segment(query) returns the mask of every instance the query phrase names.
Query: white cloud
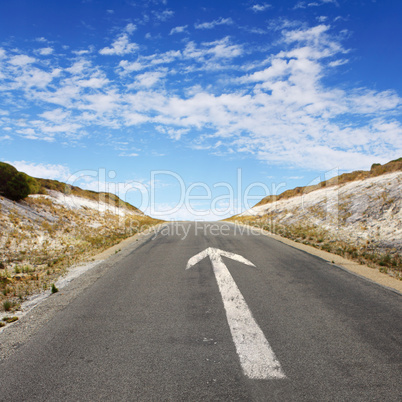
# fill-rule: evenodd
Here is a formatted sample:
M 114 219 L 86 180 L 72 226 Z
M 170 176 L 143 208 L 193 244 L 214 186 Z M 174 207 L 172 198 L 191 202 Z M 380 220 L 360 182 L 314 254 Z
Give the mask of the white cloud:
M 161 78 L 165 77 L 166 73 L 159 71 L 153 71 L 151 72 L 147 72 L 136 76 L 136 81 L 134 85 L 136 87 L 145 87 L 149 88 L 155 85 Z
M 197 24 L 194 25 L 196 29 L 211 29 L 217 26 L 222 25 L 233 25 L 234 23 L 232 19 L 233 18 L 223 18 L 221 17 L 220 19 L 214 20 L 210 22 L 206 22 Z
M 60 108 L 56 109 L 52 110 L 46 111 L 39 115 L 41 117 L 46 119 L 50 121 L 59 123 L 63 121 L 67 118 L 69 117 L 70 113 Z
M 301 9 L 309 7 L 315 7 L 322 6 L 326 4 L 332 4 L 338 6 L 339 6 L 337 0 L 316 0 L 314 1 L 300 1 L 295 5 L 294 9 Z
M 187 31 L 188 25 L 183 25 L 185 26 L 179 26 L 172 28 L 169 34 L 170 35 L 178 33 L 182 33 Z
M 22 134 L 23 134 L 23 136 L 29 139 L 36 139 L 38 138 L 36 133 L 34 129 L 32 128 L 26 128 L 18 130 L 17 129 L 17 133 Z
M 350 61 L 346 59 L 339 59 L 334 61 L 333 61 L 328 64 L 329 67 L 336 67 L 341 66 L 348 63 Z
M 123 73 L 126 74 L 136 71 L 138 71 L 142 70 L 146 68 L 146 65 L 142 64 L 141 63 L 137 61 L 133 62 L 130 62 L 126 60 L 122 60 L 121 62 L 120 60 L 119 66 L 122 70 Z
M 176 141 L 180 140 L 182 136 L 187 134 L 189 131 L 189 129 L 178 129 L 170 127 L 160 126 L 156 126 L 156 129 L 161 133 L 166 134 L 172 139 L 176 140 Z
M 107 113 L 111 113 L 118 108 L 118 103 L 121 96 L 112 90 L 110 92 L 106 93 L 88 94 L 83 97 L 84 102 L 80 106 L 81 109 L 86 109 L 94 111 L 100 114 Z
M 256 12 L 260 12 L 264 11 L 269 8 L 273 6 L 272 5 L 265 3 L 261 3 L 263 4 L 256 4 L 251 7 L 252 11 Z
M 6 162 L 12 165 L 18 170 L 23 172 L 31 176 L 39 178 L 66 181 L 71 175 L 69 168 L 63 165 L 57 164 L 48 164 L 29 162 L 23 160 L 21 161 Z
M 163 53 L 159 54 L 155 54 L 151 56 L 145 57 L 142 59 L 145 65 L 146 64 L 151 63 L 152 65 L 165 64 L 169 64 L 182 57 L 182 53 L 178 50 L 176 51 L 170 51 Z
M 35 58 L 25 55 L 16 55 L 18 56 L 13 56 L 9 61 L 9 63 L 15 66 L 24 67 L 35 62 L 36 60 Z
M 135 112 L 135 107 L 134 110 L 124 110 L 121 114 L 121 115 L 124 120 L 124 124 L 128 127 L 132 126 L 136 126 L 147 122 L 151 120 L 151 119 L 144 114 L 139 113 Z
M 268 21 L 268 28 L 273 31 L 285 31 L 291 29 L 295 29 L 303 26 L 303 25 L 300 21 L 290 20 L 286 18 L 280 17 L 279 18 L 273 19 Z
M 131 153 L 123 152 L 118 155 L 121 157 L 136 157 L 140 155 L 137 153 Z
M 83 58 L 78 59 L 80 60 L 74 62 L 71 66 L 72 67 L 65 68 L 65 72 L 66 71 L 72 74 L 73 76 L 82 75 L 86 74 L 90 70 L 91 66 L 91 62 L 90 61 Z
M 162 21 L 166 21 L 174 16 L 174 11 L 170 10 L 165 10 L 161 11 L 153 12 L 153 14 L 157 20 Z
M 74 77 L 73 81 L 79 86 L 84 88 L 99 89 L 105 87 L 109 82 L 105 74 L 98 71 L 91 71 L 85 76 L 80 79 Z
M 136 24 L 130 23 L 128 24 L 127 25 L 125 29 L 126 32 L 131 35 L 137 28 Z
M 44 48 L 38 49 L 38 53 L 41 55 L 45 56 L 47 55 L 51 55 L 53 53 L 54 49 L 50 47 L 48 47 Z
M 90 49 L 86 49 L 77 51 L 72 51 L 72 53 L 78 56 L 86 55 L 87 54 L 92 53 L 94 49 L 93 48 L 91 45 Z
M 49 142 L 54 142 L 55 140 L 54 135 L 51 133 L 46 133 L 39 128 L 40 129 L 34 128 L 23 128 L 21 129 L 17 129 L 16 132 L 18 134 L 22 137 L 26 139 L 33 140 L 39 140 Z
M 222 39 L 212 42 L 208 42 L 202 43 L 202 47 L 198 47 L 194 42 L 188 42 L 185 49 L 183 52 L 183 56 L 186 58 L 190 58 L 195 59 L 201 62 L 205 61 L 205 59 L 210 57 L 217 58 L 232 58 L 240 56 L 243 54 L 243 50 L 242 46 L 238 45 L 231 45 L 229 36 Z
M 129 39 L 128 34 L 122 34 L 113 42 L 111 47 L 106 47 L 100 50 L 99 53 L 103 55 L 120 55 L 118 56 L 129 54 L 134 52 L 138 49 L 138 45 L 134 43 L 130 43 Z
M 82 127 L 80 124 L 70 123 L 64 123 L 66 124 L 56 125 L 42 125 L 40 128 L 42 133 L 48 134 L 52 139 L 55 134 L 57 134 L 62 133 L 67 135 L 68 136 L 73 136 L 71 135 L 75 133 Z
M 242 47 L 237 45 L 231 45 L 229 37 L 227 37 L 220 40 L 204 44 L 208 47 L 208 53 L 213 55 L 218 58 L 230 58 L 237 57 L 242 55 L 243 51 Z
M 349 107 L 357 113 L 362 115 L 367 114 L 376 114 L 382 111 L 395 110 L 402 105 L 401 99 L 399 97 L 394 91 L 384 91 L 380 92 L 363 88 L 358 90 L 352 91 L 348 99 L 348 103 Z
M 7 91 L 11 104 L 17 105 L 8 116 L 0 116 L 2 127 L 11 127 L 16 134 L 33 140 L 52 141 L 83 136 L 87 127 L 89 132 L 109 128 L 122 130 L 147 123 L 147 127 L 153 126 L 159 134 L 192 147 L 219 155 L 235 154 L 253 157 L 267 162 L 320 169 L 342 164 L 343 169 L 360 168 L 375 156 L 377 160 L 389 159 L 402 153 L 402 127 L 400 122 L 401 98 L 395 91 L 377 91 L 367 87 L 327 86 L 324 78 L 346 63 L 345 56 L 348 52 L 327 23 L 309 27 L 283 20 L 270 26 L 281 39 L 275 45 L 279 50 L 268 53 L 262 58 L 244 43 L 227 38 L 207 42 L 183 41 L 181 45 L 154 52 L 144 47 L 138 55 L 113 63 L 114 69 L 97 63 L 101 56 L 83 54 L 63 61 L 61 68 L 54 56 L 37 60 L 28 55 L 13 56 L 11 64 L 4 55 L 0 88 Z M 124 53 L 129 45 L 127 30 L 116 41 L 123 37 L 125 42 L 107 49 L 110 54 Z M 40 109 L 28 118 L 30 106 Z M 121 149 L 126 156 L 136 153 Z M 23 123 L 14 118 L 23 116 Z M 135 136 L 142 130 L 133 130 Z
M 42 101 L 53 104 L 69 108 L 73 107 L 75 103 L 80 97 L 80 88 L 72 83 L 65 83 L 65 85 L 58 87 L 56 91 L 47 91 L 39 92 L 35 93 L 36 98 Z
M 50 84 L 53 80 L 56 77 L 60 74 L 60 70 L 56 69 L 50 72 L 44 71 L 38 68 L 26 68 L 21 73 L 16 76 L 17 80 L 17 86 L 27 89 L 33 87 L 44 88 Z

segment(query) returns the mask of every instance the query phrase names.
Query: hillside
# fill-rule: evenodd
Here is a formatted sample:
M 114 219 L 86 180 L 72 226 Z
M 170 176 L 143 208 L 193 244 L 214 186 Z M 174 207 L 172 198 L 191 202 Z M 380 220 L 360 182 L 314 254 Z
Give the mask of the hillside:
M 96 254 L 128 237 L 146 229 L 160 222 L 145 215 L 135 207 L 121 200 L 116 195 L 83 190 L 77 187 L 69 187 L 57 181 L 29 178 L 35 180 L 36 194 L 31 194 L 18 202 L 0 195 L 0 310 L 13 310 L 28 296 L 43 289 L 49 288 L 70 266 L 89 259 Z
M 286 191 L 280 195 L 267 197 L 250 209 L 229 219 L 234 221 L 264 228 L 266 230 L 303 243 L 308 244 L 365 263 L 402 279 L 402 173 L 402 158 L 384 165 L 374 164 L 370 171 L 358 171 L 342 175 L 314 186 L 302 187 Z
M 343 174 L 319 183 L 315 185 L 301 187 L 297 187 L 293 189 L 284 191 L 284 192 L 278 195 L 273 195 L 265 197 L 258 203 L 254 207 L 263 205 L 268 203 L 290 198 L 299 195 L 304 195 L 324 187 L 336 186 L 348 183 L 375 177 L 389 173 L 400 171 L 402 171 L 402 158 L 391 161 L 383 165 L 377 163 L 372 165 L 370 171 L 363 171 L 361 170 Z

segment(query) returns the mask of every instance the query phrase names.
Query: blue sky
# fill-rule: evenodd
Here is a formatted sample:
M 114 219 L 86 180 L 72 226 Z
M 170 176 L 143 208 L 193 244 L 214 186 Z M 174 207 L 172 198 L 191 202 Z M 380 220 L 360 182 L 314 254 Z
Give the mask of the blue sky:
M 74 0 L 5 0 L 0 3 L 0 159 L 34 176 L 56 179 L 94 190 L 111 190 L 151 215 L 172 219 L 217 219 L 233 215 L 256 203 L 262 197 L 329 177 L 339 172 L 370 168 L 373 162 L 383 163 L 402 156 L 402 129 L 401 112 L 402 80 L 401 24 L 402 2 L 398 0 L 330 0 L 222 1 L 122 0 L 118 1 Z

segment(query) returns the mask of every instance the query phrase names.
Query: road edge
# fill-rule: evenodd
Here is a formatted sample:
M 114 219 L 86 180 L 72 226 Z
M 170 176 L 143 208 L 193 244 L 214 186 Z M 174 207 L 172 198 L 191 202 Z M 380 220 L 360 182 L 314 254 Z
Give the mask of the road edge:
M 107 270 L 150 240 L 164 223 L 153 226 L 149 231 L 138 233 L 130 237 L 94 256 L 88 261 L 82 263 L 77 266 L 70 267 L 70 271 L 88 264 L 88 268 L 67 282 L 57 293 L 51 294 L 50 291 L 37 294 L 37 302 L 27 306 L 25 310 L 18 320 L 0 329 L 0 363 L 12 355 L 15 351 L 29 340 L 39 329 L 53 318 L 58 312 L 62 310 L 84 291 L 105 274 Z
M 318 257 L 343 270 L 350 273 L 402 295 L 402 281 L 380 272 L 377 269 L 369 267 L 347 259 L 338 255 L 300 243 L 294 241 L 276 234 L 271 233 L 260 228 L 248 225 L 231 222 L 225 222 L 235 225 L 250 228 L 254 231 L 258 231 L 262 234 L 307 253 Z

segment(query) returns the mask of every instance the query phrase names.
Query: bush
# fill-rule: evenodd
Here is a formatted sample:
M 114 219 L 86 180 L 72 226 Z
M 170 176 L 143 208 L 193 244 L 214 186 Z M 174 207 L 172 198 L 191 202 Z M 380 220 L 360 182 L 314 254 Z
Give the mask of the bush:
M 30 193 L 30 188 L 28 183 L 24 174 L 19 172 L 7 183 L 6 192 L 6 197 L 14 201 L 18 201 L 27 197 Z
M 18 201 L 25 198 L 30 194 L 35 194 L 40 192 L 41 186 L 39 182 L 34 178 L 22 172 L 18 172 L 16 168 L 6 163 L 0 162 L 0 194 L 5 196 L 5 197 L 15 201 Z
M 24 175 L 24 176 L 29 187 L 29 194 L 39 194 L 41 191 L 41 186 L 39 182 L 34 178 L 24 173 L 21 174 Z
M 3 303 L 3 307 L 6 312 L 11 310 L 12 306 L 12 304 L 9 300 L 5 300 Z
M 11 165 L 1 162 L 0 163 L 0 194 L 6 195 L 6 189 L 8 182 L 19 172 L 16 168 Z

